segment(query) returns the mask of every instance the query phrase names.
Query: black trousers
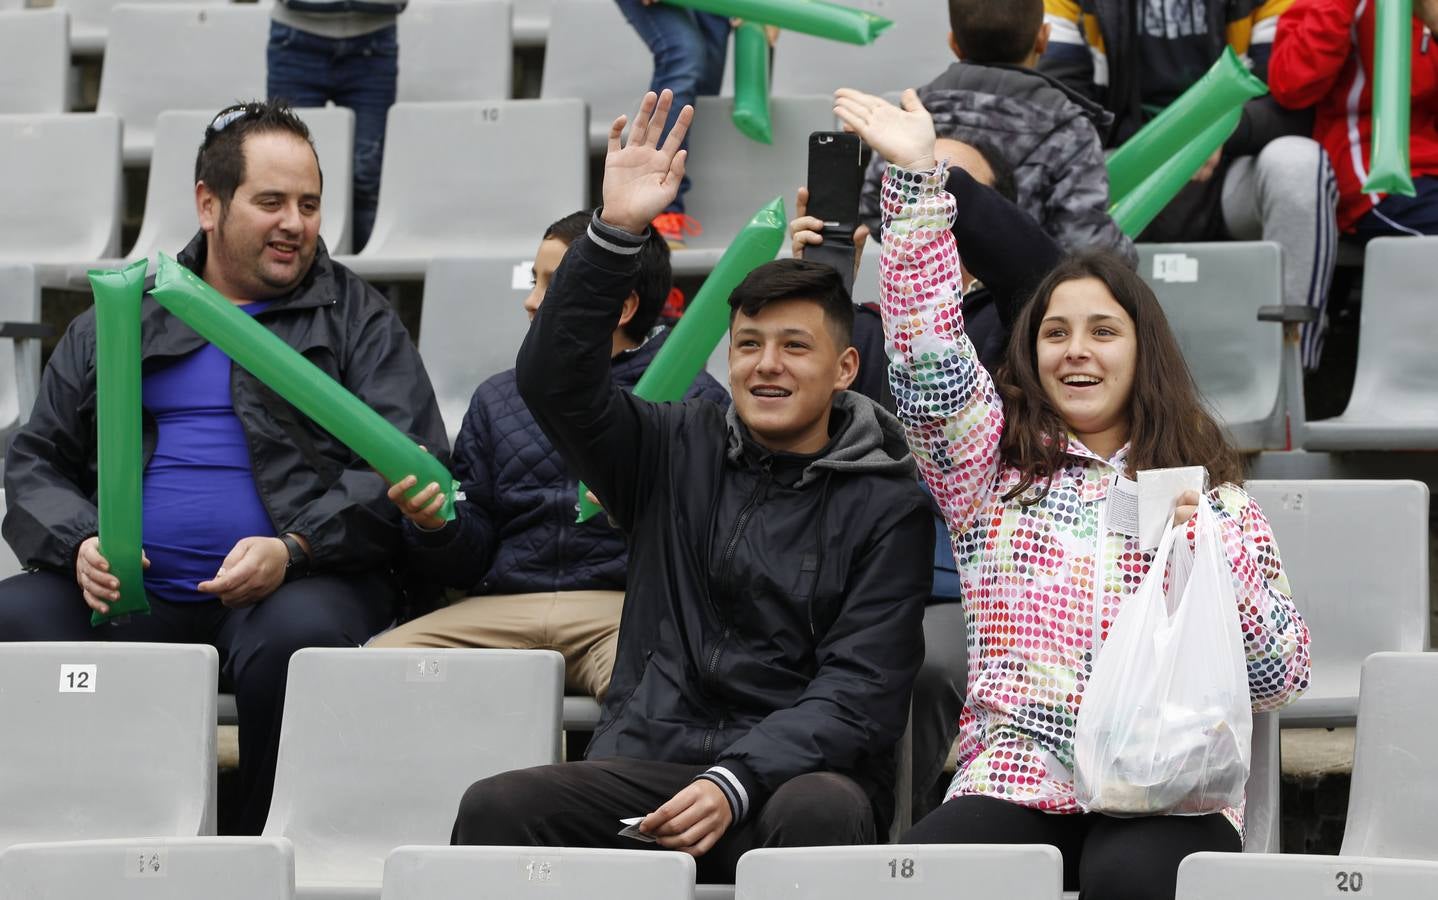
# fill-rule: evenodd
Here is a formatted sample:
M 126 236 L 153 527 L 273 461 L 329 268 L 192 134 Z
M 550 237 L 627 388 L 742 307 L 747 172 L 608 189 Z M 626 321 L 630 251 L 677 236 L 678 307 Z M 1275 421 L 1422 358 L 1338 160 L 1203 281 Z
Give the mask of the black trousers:
M 709 766 L 614 758 L 537 767 L 505 773 L 474 783 L 462 797 L 451 841 L 456 845 L 551 846 L 630 849 L 661 849 L 656 845 L 618 836 L 622 819 L 652 813 Z M 755 848 L 874 844 L 875 824 L 870 801 L 858 784 L 844 775 L 824 772 L 801 775 L 783 784 L 759 810 L 743 822 L 732 826 L 708 853 L 697 860 L 697 879 L 706 883 L 733 883 L 739 856 Z
M 180 604 L 151 598 L 152 613 L 91 628 L 88 607 L 74 578 L 51 572 L 29 572 L 0 581 L 0 641 L 126 641 L 212 644 L 219 653 L 221 672 L 234 689 L 240 726 L 240 776 L 242 803 L 237 828 L 241 834 L 260 834 L 267 816 L 273 785 L 289 657 L 300 648 L 358 646 L 391 621 L 398 592 L 387 575 L 319 575 L 284 584 L 264 601 L 244 609 L 229 609 L 217 600 Z
M 1079 890 L 1080 900 L 1174 900 L 1178 866 L 1188 854 L 1204 851 L 1239 852 L 1242 848 L 1239 834 L 1223 815 L 1118 818 L 1095 814 L 1052 814 L 989 797 L 963 796 L 949 800 L 913 827 L 900 841 L 906 843 L 1048 844 L 1058 848 L 1063 858 L 1065 891 Z

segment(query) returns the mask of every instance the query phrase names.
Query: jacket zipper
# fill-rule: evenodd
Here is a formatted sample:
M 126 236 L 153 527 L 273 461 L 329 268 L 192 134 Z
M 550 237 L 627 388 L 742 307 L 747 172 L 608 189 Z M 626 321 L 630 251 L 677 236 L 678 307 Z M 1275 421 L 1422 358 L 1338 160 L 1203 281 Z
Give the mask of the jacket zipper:
M 733 568 L 733 560 L 737 547 L 737 543 L 743 530 L 758 504 L 760 498 L 767 487 L 771 476 L 772 458 L 767 458 L 762 462 L 761 476 L 751 496 L 737 518 L 725 550 L 724 569 L 732 593 L 734 585 Z

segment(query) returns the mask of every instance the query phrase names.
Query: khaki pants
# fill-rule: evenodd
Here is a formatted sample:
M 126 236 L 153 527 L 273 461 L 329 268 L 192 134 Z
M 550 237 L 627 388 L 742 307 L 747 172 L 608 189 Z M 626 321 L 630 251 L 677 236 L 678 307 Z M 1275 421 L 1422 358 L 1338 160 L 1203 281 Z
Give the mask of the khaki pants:
M 569 591 L 467 598 L 375 637 L 368 646 L 379 647 L 477 648 L 486 649 L 546 649 L 560 652 L 565 659 L 567 692 L 588 694 L 602 701 L 612 673 L 624 593 L 615 591 Z

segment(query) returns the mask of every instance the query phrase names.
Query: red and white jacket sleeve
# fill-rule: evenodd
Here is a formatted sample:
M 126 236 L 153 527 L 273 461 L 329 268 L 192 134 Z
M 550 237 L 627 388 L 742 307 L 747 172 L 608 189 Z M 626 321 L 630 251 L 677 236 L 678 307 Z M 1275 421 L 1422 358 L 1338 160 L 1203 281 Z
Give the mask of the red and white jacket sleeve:
M 1268 84 L 1273 96 L 1282 105 L 1294 110 L 1315 105 L 1332 91 L 1339 79 L 1352 47 L 1352 30 L 1358 4 L 1357 0 L 1297 0 L 1280 18 L 1268 69 Z

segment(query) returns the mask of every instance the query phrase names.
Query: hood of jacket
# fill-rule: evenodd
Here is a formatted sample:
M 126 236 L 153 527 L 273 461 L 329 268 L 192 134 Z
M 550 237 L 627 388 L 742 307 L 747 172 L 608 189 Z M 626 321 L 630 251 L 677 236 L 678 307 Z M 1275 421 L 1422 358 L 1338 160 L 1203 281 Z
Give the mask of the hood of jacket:
M 1089 120 L 1102 136 L 1113 123 L 1113 113 L 1059 81 L 1035 70 L 1015 65 L 973 63 L 960 61 L 953 64 L 941 75 L 919 89 L 920 96 L 931 113 L 941 114 L 950 99 L 944 97 L 946 93 L 967 93 L 1000 97 L 1032 108 L 1031 120 L 1034 130 L 1047 132 L 1070 120 L 1081 117 Z
M 851 391 L 841 391 L 834 394 L 833 411 L 840 427 L 821 455 L 806 466 L 796 485 L 802 487 L 817 481 L 826 472 L 868 473 L 909 476 L 918 470 L 904 436 L 903 427 L 896 417 L 869 398 Z M 727 456 L 732 463 L 739 464 L 744 454 L 746 443 L 752 440 L 746 425 L 740 420 L 735 406 L 731 405 L 726 414 L 728 433 Z

